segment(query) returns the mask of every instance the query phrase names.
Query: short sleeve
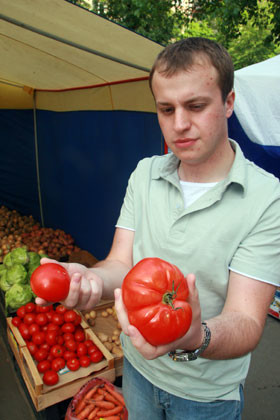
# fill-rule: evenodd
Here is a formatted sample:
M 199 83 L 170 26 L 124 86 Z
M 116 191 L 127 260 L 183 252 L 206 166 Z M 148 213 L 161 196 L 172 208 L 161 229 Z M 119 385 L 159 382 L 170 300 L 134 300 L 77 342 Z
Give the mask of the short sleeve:
M 258 221 L 252 228 L 248 235 L 246 237 L 240 244 L 230 264 L 229 269 L 247 276 L 278 286 L 280 285 L 280 196 L 278 196 L 266 207 Z
M 116 227 L 120 227 L 128 229 L 135 230 L 134 206 L 134 190 L 135 174 L 135 170 L 131 175 L 129 179 L 123 203 L 121 209 L 119 217 L 116 224 Z

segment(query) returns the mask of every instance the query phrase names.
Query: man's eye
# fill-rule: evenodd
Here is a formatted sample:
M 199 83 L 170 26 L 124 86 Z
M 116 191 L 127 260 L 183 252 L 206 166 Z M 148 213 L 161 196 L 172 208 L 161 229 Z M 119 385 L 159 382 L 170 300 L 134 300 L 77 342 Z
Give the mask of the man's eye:
M 172 113 L 173 109 L 171 108 L 164 108 L 160 109 L 160 112 L 164 114 L 168 114 Z
M 204 109 L 205 105 L 206 104 L 191 104 L 190 107 L 191 110 L 195 111 L 199 111 L 203 109 Z

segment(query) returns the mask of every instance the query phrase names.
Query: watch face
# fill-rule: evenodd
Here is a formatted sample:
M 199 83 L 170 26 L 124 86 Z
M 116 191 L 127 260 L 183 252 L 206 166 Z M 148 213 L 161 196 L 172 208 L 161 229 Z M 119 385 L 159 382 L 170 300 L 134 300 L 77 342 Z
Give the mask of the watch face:
M 184 351 L 180 351 L 176 350 L 168 353 L 169 357 L 171 357 L 173 361 L 179 362 L 183 362 L 196 360 L 203 352 L 208 346 L 210 342 L 211 336 L 211 332 L 207 325 L 203 322 L 202 324 L 204 328 L 204 338 L 201 347 L 191 352 Z

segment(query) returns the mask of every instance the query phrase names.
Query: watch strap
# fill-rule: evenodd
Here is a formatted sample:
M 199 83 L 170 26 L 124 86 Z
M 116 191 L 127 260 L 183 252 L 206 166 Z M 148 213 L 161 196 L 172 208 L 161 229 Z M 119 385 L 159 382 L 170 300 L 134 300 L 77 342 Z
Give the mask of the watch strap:
M 203 341 L 201 346 L 195 350 L 191 351 L 182 351 L 178 350 L 172 351 L 168 353 L 169 357 L 174 361 L 179 362 L 183 362 L 196 360 L 205 350 L 208 346 L 210 342 L 211 338 L 211 332 L 209 328 L 205 322 L 201 322 L 204 329 L 204 336 Z

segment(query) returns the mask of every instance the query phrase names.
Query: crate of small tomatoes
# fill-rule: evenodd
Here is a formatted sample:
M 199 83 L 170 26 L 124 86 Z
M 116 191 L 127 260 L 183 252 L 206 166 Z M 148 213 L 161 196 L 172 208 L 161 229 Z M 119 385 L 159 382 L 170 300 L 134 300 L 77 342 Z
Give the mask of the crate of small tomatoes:
M 36 409 L 40 411 L 48 406 L 73 396 L 76 391 L 91 377 L 100 376 L 111 381 L 115 380 L 114 358 L 81 317 L 80 312 L 66 308 L 62 303 L 43 307 L 31 302 L 20 307 L 12 318 L 7 318 L 8 334 L 8 339 Z

